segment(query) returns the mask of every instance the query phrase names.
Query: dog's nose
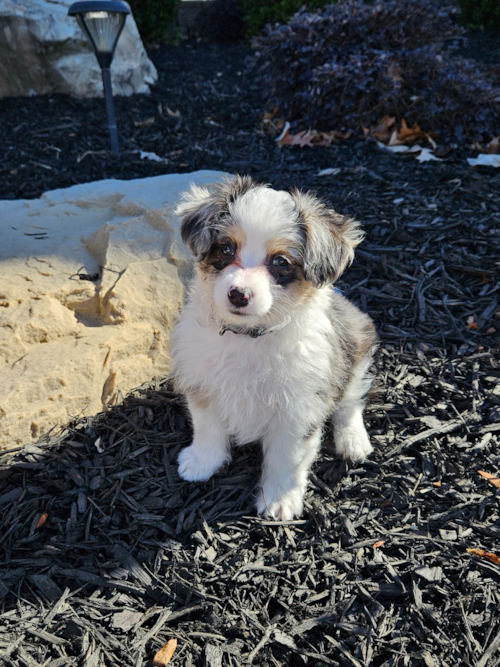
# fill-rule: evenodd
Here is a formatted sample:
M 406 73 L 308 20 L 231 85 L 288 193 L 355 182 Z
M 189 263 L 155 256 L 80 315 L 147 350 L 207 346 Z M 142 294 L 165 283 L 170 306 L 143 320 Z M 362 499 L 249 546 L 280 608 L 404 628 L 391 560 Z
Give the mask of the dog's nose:
M 231 303 L 235 306 L 239 308 L 247 306 L 251 298 L 252 294 L 251 290 L 246 288 L 231 287 L 228 294 L 228 298 Z

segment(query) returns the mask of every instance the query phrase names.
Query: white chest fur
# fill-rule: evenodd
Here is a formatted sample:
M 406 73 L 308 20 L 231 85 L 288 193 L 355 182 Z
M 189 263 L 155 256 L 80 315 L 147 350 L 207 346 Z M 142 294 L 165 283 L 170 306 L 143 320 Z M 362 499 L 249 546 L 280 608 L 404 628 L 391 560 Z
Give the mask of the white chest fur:
M 325 418 L 323 401 L 317 400 L 318 392 L 327 391 L 332 360 L 329 339 L 334 333 L 327 316 L 316 309 L 313 320 L 310 313 L 304 313 L 301 321 L 291 323 L 281 330 L 269 333 L 257 338 L 228 331 L 220 337 L 217 324 L 210 320 L 200 321 L 200 312 L 194 304 L 187 304 L 174 334 L 174 370 L 181 390 L 187 393 L 195 391 L 207 397 L 215 408 L 229 432 L 240 444 L 261 438 L 273 418 L 280 414 L 289 421 L 296 418 L 302 423 L 306 421 L 315 422 Z

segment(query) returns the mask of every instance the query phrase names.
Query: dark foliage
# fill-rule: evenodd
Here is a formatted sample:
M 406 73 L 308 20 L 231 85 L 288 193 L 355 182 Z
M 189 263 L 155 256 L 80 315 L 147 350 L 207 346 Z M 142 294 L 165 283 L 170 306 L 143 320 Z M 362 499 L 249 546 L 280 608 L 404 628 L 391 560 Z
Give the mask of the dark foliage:
M 286 22 L 302 7 L 306 6 L 308 10 L 321 8 L 328 4 L 327 0 L 238 0 L 244 11 L 247 28 L 249 35 L 255 35 L 262 31 L 262 30 L 267 23 Z
M 174 28 L 177 14 L 178 0 L 128 0 L 142 38 L 145 42 L 164 41 L 166 37 Z
M 246 24 L 244 20 L 244 12 L 241 4 L 236 0 L 210 0 L 201 11 L 197 18 L 195 28 L 199 36 L 206 41 L 226 43 L 232 43 L 240 41 L 244 38 L 246 31 Z
M 300 10 L 287 25 L 268 26 L 263 36 L 255 40 L 267 100 L 272 107 L 278 105 L 283 116 L 297 126 L 328 130 L 353 131 L 377 123 L 384 115 L 395 116 L 398 121 L 416 122 L 426 131 L 435 132 L 439 139 L 486 141 L 500 131 L 498 115 L 498 92 L 478 66 L 442 53 L 439 41 L 460 34 L 455 8 L 435 6 L 431 0 L 424 0 L 416 5 L 410 0 L 389 0 L 375 5 L 366 5 L 361 2 L 342 2 L 315 13 Z
M 500 3 L 496 0 L 458 0 L 462 11 L 462 17 L 464 24 L 473 27 L 479 27 L 494 30 L 500 30 Z

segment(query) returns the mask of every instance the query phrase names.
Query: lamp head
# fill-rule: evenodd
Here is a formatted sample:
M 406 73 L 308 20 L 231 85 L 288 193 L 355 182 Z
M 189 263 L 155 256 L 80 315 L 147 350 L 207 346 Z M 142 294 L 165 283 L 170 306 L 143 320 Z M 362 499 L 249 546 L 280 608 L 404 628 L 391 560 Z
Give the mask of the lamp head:
M 101 68 L 109 68 L 111 64 L 119 37 L 124 27 L 127 14 L 130 14 L 130 8 L 125 2 L 114 0 L 86 0 L 73 3 L 68 10 L 68 15 L 76 17 L 78 23 L 87 36 L 93 47 Z

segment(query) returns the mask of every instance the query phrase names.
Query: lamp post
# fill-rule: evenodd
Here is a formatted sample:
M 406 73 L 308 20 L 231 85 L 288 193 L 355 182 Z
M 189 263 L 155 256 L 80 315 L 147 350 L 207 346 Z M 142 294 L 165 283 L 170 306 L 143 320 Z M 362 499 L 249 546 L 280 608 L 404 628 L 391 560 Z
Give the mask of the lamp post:
M 124 2 L 113 0 L 87 0 L 75 2 L 70 7 L 67 15 L 76 17 L 78 23 L 87 36 L 92 45 L 101 68 L 111 144 L 114 154 L 119 155 L 118 138 L 112 88 L 110 69 L 117 43 L 126 21 L 126 16 L 131 13 L 128 5 Z

